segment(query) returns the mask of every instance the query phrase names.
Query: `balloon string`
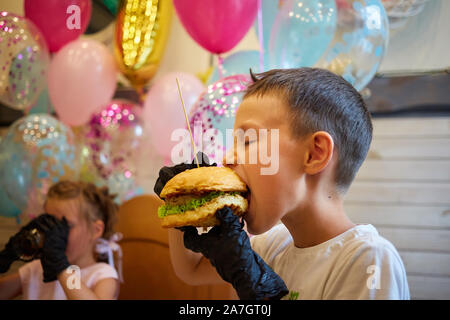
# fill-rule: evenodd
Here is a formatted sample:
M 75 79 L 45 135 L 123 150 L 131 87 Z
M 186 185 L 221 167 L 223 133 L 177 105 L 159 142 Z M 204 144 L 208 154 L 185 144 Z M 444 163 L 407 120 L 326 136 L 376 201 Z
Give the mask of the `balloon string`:
M 185 106 L 184 103 L 181 90 L 180 87 L 178 78 L 176 78 L 176 81 L 180 98 L 184 112 L 185 118 L 190 135 L 193 152 L 197 163 L 197 167 L 199 168 L 199 163 L 197 155 L 195 151 L 195 146 L 193 138 L 192 133 L 188 119 Z
M 218 67 L 219 79 L 223 79 L 223 59 L 219 54 L 218 56 Z
M 262 8 L 262 0 L 258 0 L 258 11 L 257 15 L 258 23 L 258 28 L 259 48 L 259 66 L 260 72 L 264 72 L 264 48 L 263 29 Z

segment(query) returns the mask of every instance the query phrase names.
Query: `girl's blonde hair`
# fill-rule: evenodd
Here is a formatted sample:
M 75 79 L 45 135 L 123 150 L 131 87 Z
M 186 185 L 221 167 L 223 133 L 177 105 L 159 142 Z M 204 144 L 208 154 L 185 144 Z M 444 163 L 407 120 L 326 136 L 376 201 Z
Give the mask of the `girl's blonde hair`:
M 118 205 L 113 201 L 116 195 L 110 194 L 107 187 L 98 187 L 93 184 L 79 181 L 78 182 L 63 180 L 52 185 L 49 189 L 47 195 L 47 199 L 56 199 L 61 200 L 78 199 L 80 202 L 80 210 L 84 219 L 88 222 L 93 222 L 97 220 L 102 220 L 104 223 L 104 229 L 102 237 L 108 239 L 114 234 L 114 226 L 117 220 Z

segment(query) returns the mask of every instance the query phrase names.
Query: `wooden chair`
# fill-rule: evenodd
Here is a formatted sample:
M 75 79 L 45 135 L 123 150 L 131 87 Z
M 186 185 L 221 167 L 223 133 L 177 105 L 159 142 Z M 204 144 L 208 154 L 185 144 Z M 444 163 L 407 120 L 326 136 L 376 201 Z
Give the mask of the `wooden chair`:
M 119 299 L 233 299 L 237 297 L 231 285 L 191 286 L 184 283 L 176 276 L 171 265 L 168 242 L 168 231 L 161 227 L 157 213 L 157 209 L 163 202 L 155 195 L 144 195 L 132 199 L 122 204 L 119 211 L 117 231 L 123 233 L 123 238 L 120 242 L 123 253 L 123 273 L 124 281 L 120 289 Z

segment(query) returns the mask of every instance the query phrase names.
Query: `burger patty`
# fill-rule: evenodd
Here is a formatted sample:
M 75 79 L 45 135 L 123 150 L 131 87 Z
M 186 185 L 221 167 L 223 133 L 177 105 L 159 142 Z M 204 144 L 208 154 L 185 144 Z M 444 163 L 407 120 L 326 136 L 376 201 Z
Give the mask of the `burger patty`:
M 187 211 L 193 210 L 198 207 L 202 206 L 212 200 L 220 196 L 225 195 L 240 195 L 240 192 L 232 192 L 214 191 L 204 194 L 187 194 L 176 196 L 171 197 L 166 199 L 166 204 L 158 208 L 158 217 L 162 218 L 169 215 L 182 214 Z
M 186 226 L 203 227 L 209 227 L 221 224 L 215 215 L 216 211 L 224 207 L 229 207 L 236 216 L 243 216 L 248 208 L 248 200 L 238 193 L 232 195 L 229 191 L 224 194 L 214 198 L 203 205 L 192 210 L 188 210 L 182 214 L 175 214 L 167 215 L 161 218 L 161 226 L 167 228 Z

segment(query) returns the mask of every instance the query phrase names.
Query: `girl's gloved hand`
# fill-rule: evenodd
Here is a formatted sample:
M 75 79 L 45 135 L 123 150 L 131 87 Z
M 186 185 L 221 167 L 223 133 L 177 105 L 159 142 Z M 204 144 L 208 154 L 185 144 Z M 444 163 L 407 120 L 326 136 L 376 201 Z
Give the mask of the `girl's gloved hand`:
M 46 213 L 43 218 L 39 222 L 38 227 L 43 233 L 44 231 L 45 238 L 42 250 L 41 261 L 44 274 L 44 282 L 56 281 L 59 274 L 70 266 L 65 251 L 67 246 L 69 231 L 69 227 L 67 221 L 64 216 L 61 221 Z
M 37 228 L 41 220 L 46 219 L 43 213 L 37 217 L 21 228 L 16 234 L 11 237 L 5 247 L 0 253 L 0 274 L 8 271 L 11 265 L 14 261 L 19 259 L 21 255 L 20 240 L 24 235 L 27 232 L 35 228 Z
M 240 299 L 247 300 L 280 299 L 289 292 L 284 282 L 263 260 L 257 253 L 252 250 L 248 235 L 243 229 L 244 223 L 240 221 L 239 217 L 233 214 L 231 208 L 225 207 L 216 211 L 216 217 L 220 220 L 220 225 L 214 227 L 207 233 L 199 235 L 195 227 L 181 227 L 180 230 L 184 231 L 184 241 L 185 247 L 195 252 L 199 252 L 209 259 L 211 263 L 217 270 L 220 276 L 226 281 L 232 284 Z

